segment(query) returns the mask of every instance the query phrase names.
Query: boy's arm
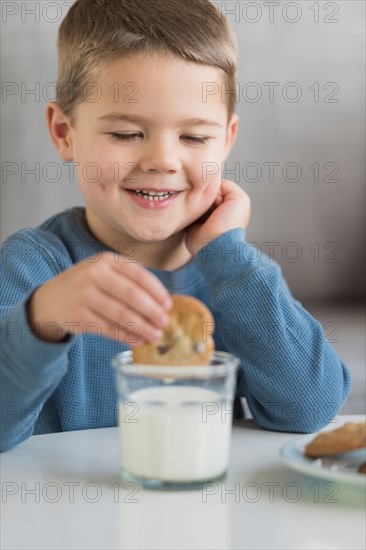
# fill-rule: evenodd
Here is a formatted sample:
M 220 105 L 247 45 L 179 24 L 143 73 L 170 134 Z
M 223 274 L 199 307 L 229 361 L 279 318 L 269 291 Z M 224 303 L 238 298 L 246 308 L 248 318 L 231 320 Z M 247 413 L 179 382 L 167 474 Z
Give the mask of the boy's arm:
M 167 290 L 157 277 L 138 264 L 124 261 L 123 257 L 110 252 L 103 252 L 97 261 L 81 261 L 74 264 L 67 249 L 57 237 L 43 236 L 30 230 L 24 230 L 6 241 L 2 250 L 3 291 L 1 307 L 2 357 L 1 375 L 2 379 L 1 404 L 3 409 L 1 450 L 9 449 L 33 433 L 33 427 L 44 404 L 60 382 L 67 370 L 71 334 L 82 335 L 87 326 L 93 326 L 95 333 L 133 346 L 144 340 L 152 341 L 161 337 L 162 329 L 169 320 L 167 313 L 172 304 Z
M 347 368 L 325 339 L 321 325 L 291 296 L 278 265 L 245 241 L 245 230 L 237 228 L 227 232 L 203 246 L 196 256 L 195 261 L 204 275 L 209 289 L 211 306 L 215 316 L 220 337 L 228 350 L 240 358 L 242 367 L 238 390 L 238 395 L 246 397 L 250 410 L 258 424 L 267 429 L 295 432 L 314 432 L 330 422 L 338 412 L 350 390 L 350 376 Z
M 71 338 L 62 343 L 50 344 L 40 340 L 34 335 L 30 327 L 27 314 L 27 301 L 33 290 L 54 276 L 65 268 L 56 252 L 51 247 L 21 232 L 7 239 L 1 250 L 1 307 L 0 311 L 1 345 L 0 355 L 1 361 L 1 375 L 0 394 L 2 412 L 1 421 L 1 437 L 0 450 L 4 451 L 13 447 L 32 435 L 35 424 L 43 405 L 59 384 L 67 369 L 68 359 L 67 353 L 71 345 Z

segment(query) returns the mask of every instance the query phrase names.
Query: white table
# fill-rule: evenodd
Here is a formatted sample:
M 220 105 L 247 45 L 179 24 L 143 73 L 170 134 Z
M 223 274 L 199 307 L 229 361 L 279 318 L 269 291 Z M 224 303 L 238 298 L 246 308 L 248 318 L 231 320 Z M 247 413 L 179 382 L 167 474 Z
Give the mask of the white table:
M 1 550 L 16 549 L 160 549 L 278 549 L 305 550 L 364 549 L 366 545 L 364 507 L 365 501 L 364 492 L 341 485 L 337 492 L 323 480 L 296 473 L 281 463 L 277 450 L 284 444 L 300 435 L 260 430 L 253 422 L 242 422 L 234 426 L 229 472 L 226 481 L 210 488 L 210 493 L 199 491 L 181 491 L 171 492 L 151 491 L 125 486 L 119 479 L 118 428 L 113 428 L 35 436 L 12 450 L 1 455 L 2 512 L 1 527 Z M 338 419 L 360 421 L 363 416 L 351 416 Z

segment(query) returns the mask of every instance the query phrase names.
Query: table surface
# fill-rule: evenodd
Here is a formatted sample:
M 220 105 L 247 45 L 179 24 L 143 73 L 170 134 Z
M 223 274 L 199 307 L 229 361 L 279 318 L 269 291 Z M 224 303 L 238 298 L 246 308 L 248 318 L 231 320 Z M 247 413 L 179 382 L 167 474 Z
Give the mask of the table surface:
M 135 485 L 124 484 L 119 477 L 119 459 L 118 428 L 111 428 L 34 436 L 14 449 L 1 455 L 2 520 L 1 549 L 115 549 L 227 549 L 356 550 L 365 548 L 365 494 L 362 488 L 335 483 L 298 473 L 281 463 L 279 451 L 282 445 L 301 436 L 294 434 L 264 431 L 248 420 L 234 425 L 229 469 L 226 480 L 204 489 L 192 491 L 160 491 L 144 490 Z M 329 427 L 335 428 L 345 421 L 360 421 L 364 416 L 338 417 Z

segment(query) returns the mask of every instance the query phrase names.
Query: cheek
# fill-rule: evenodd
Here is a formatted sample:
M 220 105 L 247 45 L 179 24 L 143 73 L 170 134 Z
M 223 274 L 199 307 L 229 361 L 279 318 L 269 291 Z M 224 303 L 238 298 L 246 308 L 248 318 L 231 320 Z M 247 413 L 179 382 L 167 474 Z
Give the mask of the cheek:
M 213 201 L 220 188 L 222 177 L 222 171 L 221 167 L 218 163 L 212 162 L 204 162 L 200 168 L 199 172 L 197 171 L 195 180 L 194 181 L 193 189 L 197 197 L 200 196 L 205 197 L 208 201 L 211 196 Z
M 204 212 L 212 206 L 217 196 L 220 192 L 221 184 L 221 176 L 218 178 L 212 178 L 208 181 L 206 186 L 202 194 L 201 206 L 203 207 Z
M 195 181 L 197 189 L 202 189 L 203 192 L 207 188 L 215 186 L 219 187 L 222 178 L 223 164 L 224 160 L 223 155 L 223 147 L 221 142 L 209 149 L 199 158 L 195 164 Z
M 116 161 L 114 157 L 109 153 L 103 154 L 103 152 L 90 151 L 86 154 L 78 156 L 77 172 L 79 181 L 85 189 L 91 191 L 102 188 L 106 190 L 117 187 L 119 183 L 125 176 L 127 172 L 123 164 Z
M 103 152 L 99 152 L 98 157 L 98 161 L 100 169 L 101 179 L 101 183 L 105 188 L 117 187 L 123 183 L 136 184 L 138 183 L 138 166 L 133 155 L 129 155 L 125 153 L 122 156 L 117 147 L 115 154 L 113 147 L 110 147 Z

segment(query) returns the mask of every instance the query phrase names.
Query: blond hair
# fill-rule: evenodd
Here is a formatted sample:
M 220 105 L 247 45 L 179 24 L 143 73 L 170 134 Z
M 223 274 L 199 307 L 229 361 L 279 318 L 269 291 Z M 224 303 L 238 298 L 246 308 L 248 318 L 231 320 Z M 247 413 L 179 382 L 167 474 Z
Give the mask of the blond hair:
M 83 101 L 83 91 L 89 84 L 97 81 L 100 70 L 105 62 L 111 61 L 124 55 L 165 53 L 173 55 L 184 60 L 215 67 L 223 71 L 229 120 L 235 109 L 236 98 L 236 78 L 238 49 L 235 35 L 230 26 L 217 7 L 208 0 L 76 0 L 61 24 L 58 37 L 59 66 L 57 88 L 57 101 L 64 114 L 72 118 L 75 105 Z

